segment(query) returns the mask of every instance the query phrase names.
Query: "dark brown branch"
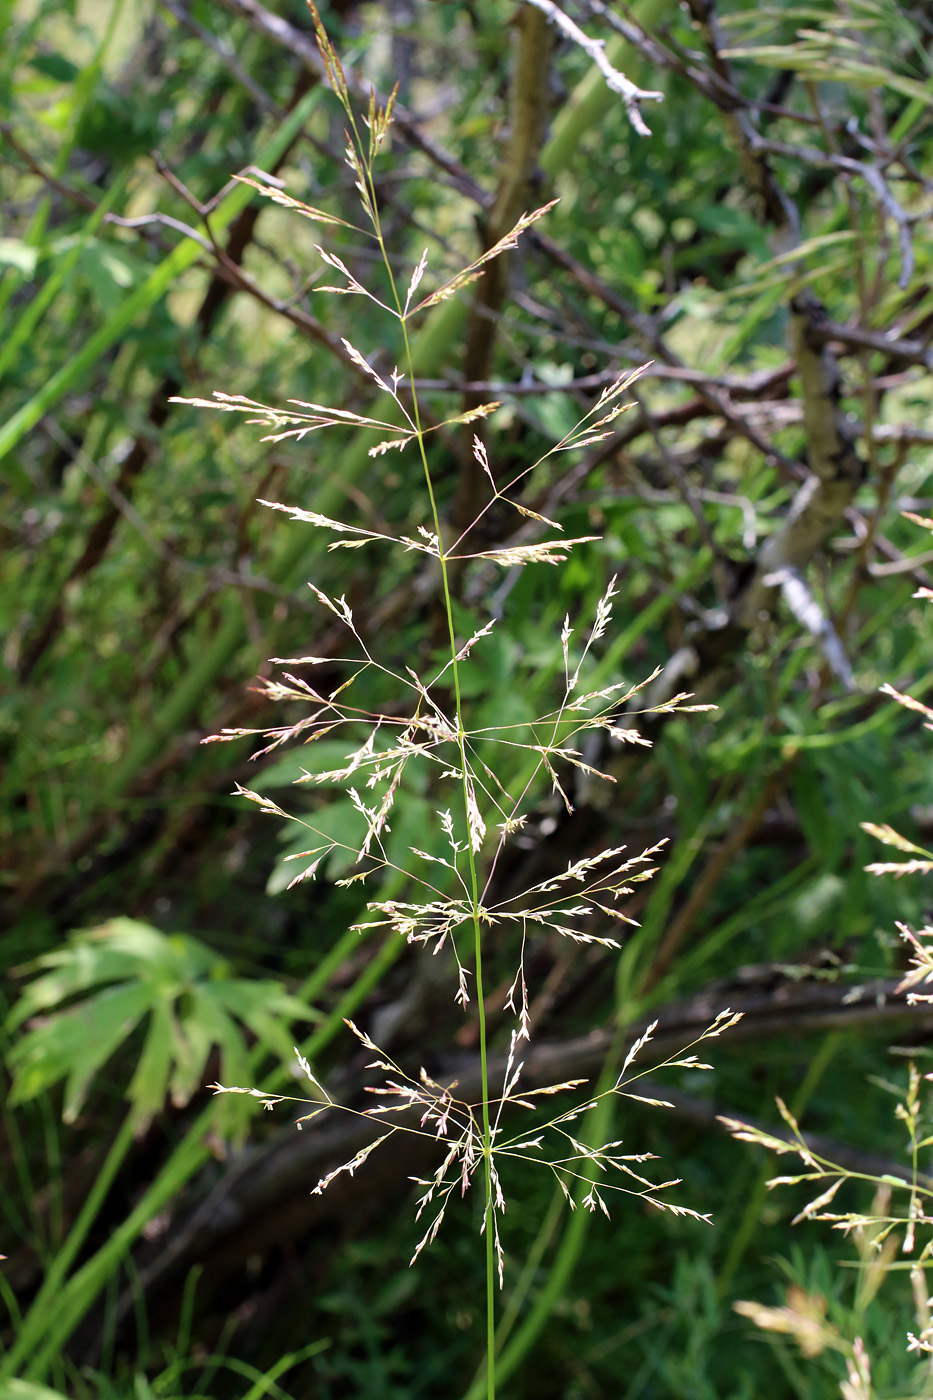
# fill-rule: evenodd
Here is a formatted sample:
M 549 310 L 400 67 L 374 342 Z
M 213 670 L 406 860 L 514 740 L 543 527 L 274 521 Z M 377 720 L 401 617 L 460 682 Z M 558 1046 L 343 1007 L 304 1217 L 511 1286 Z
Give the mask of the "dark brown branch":
M 814 339 L 820 342 L 835 342 L 848 348 L 873 350 L 900 362 L 921 365 L 928 370 L 933 369 L 933 351 L 926 341 L 900 338 L 881 331 L 875 331 L 847 323 L 843 324 L 824 317 L 819 326 L 814 328 Z

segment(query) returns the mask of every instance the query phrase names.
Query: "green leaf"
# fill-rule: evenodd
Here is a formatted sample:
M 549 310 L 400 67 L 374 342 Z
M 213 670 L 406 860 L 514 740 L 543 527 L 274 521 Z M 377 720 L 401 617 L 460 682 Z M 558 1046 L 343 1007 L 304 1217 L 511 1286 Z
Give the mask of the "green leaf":
M 16 268 L 27 278 L 31 278 L 34 274 L 38 262 L 39 250 L 29 245 L 20 239 L 10 238 L 0 238 L 0 266 L 11 266 Z
M 188 1006 L 180 1013 L 175 1044 L 175 1057 L 167 1076 L 171 1100 L 177 1107 L 186 1104 L 197 1090 L 202 1080 L 208 1059 L 215 1042 L 212 1034 L 210 1016 L 202 1013 L 202 1000 L 200 991 L 196 988 L 186 1000 Z
M 141 1132 L 170 1096 L 182 1108 L 199 1088 L 211 1049 L 219 1047 L 223 1075 L 233 1084 L 248 1075 L 247 1030 L 281 1060 L 291 1057 L 290 1023 L 309 1019 L 308 1008 L 274 981 L 231 978 L 228 961 L 188 934 L 167 935 L 142 922 L 120 918 L 74 936 L 68 945 L 36 961 L 35 969 L 48 969 L 24 990 L 6 1025 L 13 1031 L 34 1017 L 34 1024 L 16 1039 L 8 1056 L 13 1079 L 12 1102 L 26 1102 L 65 1079 L 65 1121 L 73 1121 L 85 1100 L 95 1075 L 147 1016 L 144 1044 L 126 1091 L 134 1129 Z M 242 1104 L 218 1109 L 219 1120 L 237 1132 L 246 1121 Z
M 141 315 L 151 316 L 154 308 L 173 287 L 182 273 L 202 256 L 200 244 L 187 239 L 173 249 L 151 272 L 144 281 L 122 299 L 119 309 L 85 339 L 75 354 L 44 382 L 28 401 L 9 417 L 0 430 L 0 459 L 10 452 L 52 406 L 90 371 Z M 320 88 L 310 91 L 295 105 L 281 124 L 259 148 L 255 158 L 257 165 L 269 167 L 289 144 L 320 99 Z M 220 203 L 211 220 L 215 234 L 227 227 L 248 203 L 252 193 L 247 186 L 237 186 Z
M 166 1087 L 172 1071 L 172 1054 L 178 1052 L 180 1039 L 179 1030 L 168 1003 L 156 999 L 150 1006 L 151 1016 L 144 1046 L 128 1089 L 128 1095 L 133 1105 L 133 1119 L 141 1129 L 165 1105 Z
M 349 798 L 341 798 L 301 819 L 300 829 L 290 842 L 269 878 L 266 889 L 269 894 L 278 894 L 305 868 L 300 860 L 288 858 L 301 852 L 316 850 L 322 847 L 326 850 L 332 841 L 337 847 L 327 855 L 321 866 L 321 874 L 325 869 L 330 879 L 337 879 L 355 865 L 357 849 L 365 834 L 366 827 L 362 817 Z M 310 865 L 315 857 L 309 855 L 305 865 Z
M 350 740 L 331 740 L 321 739 L 295 753 L 286 755 L 261 770 L 256 779 L 248 784 L 254 791 L 263 792 L 301 782 L 305 775 L 339 770 L 346 767 L 350 756 L 358 746 Z M 308 789 L 338 786 L 334 781 L 317 784 L 311 780 L 301 784 Z M 389 741 L 376 745 L 376 752 L 389 747 Z
M 27 65 L 42 75 L 51 79 L 56 82 L 73 82 L 80 71 L 76 65 L 59 53 L 47 53 L 32 56 Z
M 220 1082 L 230 1086 L 240 1086 L 248 1084 L 251 1078 L 250 1059 L 245 1042 L 234 1021 L 215 1000 L 206 997 L 199 1008 L 199 1016 L 204 1027 L 220 1050 Z M 223 1136 L 239 1139 L 244 1133 L 253 1109 L 251 1099 L 236 1095 L 222 1095 L 216 1101 L 217 1126 Z
M 307 1008 L 296 999 L 285 994 L 277 984 L 270 981 L 250 982 L 240 979 L 212 989 L 213 1000 L 246 1024 L 259 1041 L 284 1060 L 290 1060 L 293 1052 L 293 1040 L 284 1028 L 289 1022 L 308 1018 Z
M 78 271 L 86 281 L 98 309 L 104 317 L 116 315 L 127 293 L 147 276 L 149 270 L 145 263 L 131 256 L 114 243 L 99 239 L 88 240 L 78 259 Z
M 34 1382 L 14 1378 L 4 1382 L 4 1394 L 8 1400 L 66 1400 L 64 1393 Z
M 111 988 L 82 1004 L 38 1024 L 13 1046 L 9 1058 L 14 1077 L 11 1102 L 19 1103 L 33 1098 L 63 1078 L 67 1078 L 64 1114 L 65 1122 L 73 1121 L 83 1103 L 89 1083 L 94 1074 L 135 1027 L 148 1008 L 149 996 L 145 986 L 130 985 Z

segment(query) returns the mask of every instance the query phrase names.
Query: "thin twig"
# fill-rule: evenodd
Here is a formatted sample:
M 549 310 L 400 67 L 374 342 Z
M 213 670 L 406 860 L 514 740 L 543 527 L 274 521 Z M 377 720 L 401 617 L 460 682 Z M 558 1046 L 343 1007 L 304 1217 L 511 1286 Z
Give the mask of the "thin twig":
M 603 40 L 592 39 L 551 0 L 526 0 L 526 2 L 541 11 L 551 23 L 555 24 L 568 39 L 582 49 L 603 75 L 608 87 L 622 97 L 630 123 L 637 133 L 644 136 L 650 135 L 650 131 L 641 114 L 639 104 L 646 101 L 663 101 L 663 92 L 641 89 L 611 64 L 605 53 L 605 44 Z
M 812 165 L 826 167 L 861 176 L 897 226 L 901 253 L 901 269 L 897 285 L 903 290 L 908 286 L 913 273 L 914 261 L 909 218 L 895 197 L 878 169 L 867 163 L 845 155 L 822 151 L 814 147 L 797 146 L 771 139 L 762 138 L 756 134 L 753 139 L 753 147 L 756 151 L 802 161 Z

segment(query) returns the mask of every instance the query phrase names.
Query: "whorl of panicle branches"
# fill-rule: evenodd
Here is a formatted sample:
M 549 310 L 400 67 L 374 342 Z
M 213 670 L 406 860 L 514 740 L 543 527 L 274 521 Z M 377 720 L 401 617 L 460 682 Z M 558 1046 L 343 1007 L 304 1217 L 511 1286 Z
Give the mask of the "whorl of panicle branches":
M 309 220 L 349 228 L 377 245 L 390 291 L 382 298 L 361 283 L 340 257 L 319 248 L 321 259 L 341 280 L 319 291 L 370 299 L 396 327 L 403 369 L 380 375 L 349 340 L 342 341 L 348 358 L 372 379 L 388 410 L 365 415 L 298 400 L 278 409 L 228 392 L 180 402 L 242 414 L 268 430 L 264 441 L 301 440 L 320 429 L 349 427 L 378 433 L 371 456 L 411 448 L 423 468 L 425 519 L 412 533 L 395 536 L 276 502 L 263 504 L 333 535 L 329 550 L 391 546 L 431 560 L 446 620 L 449 656 L 430 672 L 390 668 L 360 632 L 347 599 L 311 586 L 321 606 L 336 618 L 351 643 L 342 682 L 326 692 L 298 673 L 324 664 L 316 654 L 274 659 L 282 677 L 260 683 L 267 699 L 302 703 L 309 711 L 295 723 L 258 731 L 231 728 L 214 737 L 224 740 L 262 734 L 260 756 L 288 741 L 346 740 L 346 757 L 339 767 L 305 771 L 297 781 L 342 786 L 360 817 L 360 839 L 353 849 L 302 820 L 310 836 L 292 885 L 313 878 L 330 855 L 351 855 L 355 869 L 338 883 L 350 885 L 398 871 L 419 898 L 372 900 L 362 927 L 385 924 L 412 943 L 451 948 L 456 969 L 454 1000 L 464 1007 L 476 999 L 483 1092 L 479 1103 L 464 1102 L 424 1072 L 413 1079 L 356 1026 L 348 1024 L 385 1078 L 368 1090 L 377 1101 L 363 1116 L 392 1125 L 317 1184 L 320 1192 L 341 1172 L 353 1173 L 375 1149 L 401 1131 L 437 1141 L 439 1166 L 421 1185 L 418 1213 L 431 1219 L 414 1255 L 435 1237 L 452 1194 L 483 1182 L 488 1283 L 504 1274 L 498 1222 L 505 1205 L 498 1166 L 505 1157 L 547 1166 L 570 1203 L 606 1213 L 613 1192 L 631 1195 L 678 1214 L 696 1214 L 662 1196 L 676 1182 L 651 1180 L 640 1170 L 651 1154 L 622 1152 L 618 1140 L 593 1148 L 573 1126 L 607 1094 L 663 1104 L 633 1091 L 636 1055 L 651 1037 L 653 1025 L 635 1042 L 609 1088 L 548 1117 L 541 1101 L 584 1087 L 580 1079 L 523 1092 L 518 1044 L 531 1034 L 524 954 L 528 934 L 544 928 L 574 942 L 620 947 L 606 926 L 632 923 L 623 904 L 636 883 L 650 878 L 659 845 L 633 855 L 619 846 L 585 857 L 516 895 L 497 897 L 497 867 L 544 784 L 572 811 L 566 772 L 579 769 L 591 779 L 614 780 L 584 760 L 581 739 L 595 730 L 625 746 L 649 743 L 633 725 L 648 677 L 638 683 L 586 684 L 610 621 L 616 581 L 610 581 L 580 644 L 567 618 L 559 637 L 564 682 L 550 709 L 517 724 L 471 728 L 460 676 L 464 662 L 494 629 L 494 617 L 462 636 L 455 623 L 452 583 L 466 565 L 508 569 L 559 564 L 593 537 L 565 538 L 560 525 L 513 499 L 515 490 L 544 460 L 598 443 L 627 406 L 622 399 L 635 373 L 609 387 L 578 425 L 537 461 L 501 484 L 479 437 L 471 447 L 489 492 L 470 529 L 447 544 L 427 454 L 432 427 L 424 425 L 412 369 L 408 327 L 417 315 L 464 288 L 552 206 L 525 215 L 493 248 L 419 299 L 429 260 L 422 255 L 403 294 L 398 288 L 383 238 L 372 168 L 390 127 L 394 96 L 382 110 L 372 96 L 364 123 L 355 117 L 341 64 L 312 5 L 318 43 L 328 77 L 347 117 L 346 154 L 366 218 L 358 228 L 258 180 L 248 180 L 260 193 Z M 483 948 L 511 932 L 519 952 L 507 1004 L 516 1017 L 500 1094 L 490 1093 L 483 979 Z M 441 854 L 413 848 L 404 869 L 388 854 L 386 840 L 394 807 L 413 765 L 430 765 L 440 806 Z M 468 549 L 474 526 L 494 507 L 517 511 L 521 529 L 501 548 Z M 400 702 L 377 712 L 352 700 L 368 671 L 394 683 Z M 739 1018 L 726 1011 L 668 1064 L 703 1069 L 693 1045 L 719 1035 Z M 313 1089 L 313 1105 L 304 1122 L 336 1106 L 305 1058 L 298 1059 Z M 275 817 L 299 821 L 261 793 L 241 787 L 237 791 Z M 499 404 L 489 402 L 444 422 L 449 429 L 492 414 Z M 535 1110 L 531 1135 L 512 1133 L 510 1109 Z M 677 694 L 650 713 L 711 709 Z M 221 1091 L 251 1094 L 269 1108 L 283 1100 L 254 1089 L 217 1086 Z

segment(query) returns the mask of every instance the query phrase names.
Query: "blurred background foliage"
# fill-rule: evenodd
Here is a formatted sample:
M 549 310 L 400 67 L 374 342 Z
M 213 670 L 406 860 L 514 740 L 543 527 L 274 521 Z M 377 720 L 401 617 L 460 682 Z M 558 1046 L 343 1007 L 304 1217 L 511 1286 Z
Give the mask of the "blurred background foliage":
M 436 419 L 492 396 L 504 403 L 487 431 L 495 469 L 509 479 L 576 422 L 615 375 L 650 361 L 610 439 L 527 478 L 522 499 L 577 534 L 602 536 L 561 569 L 497 577 L 476 565 L 460 577 L 463 612 L 502 620 L 471 665 L 468 687 L 495 723 L 560 686 L 562 618 L 591 613 L 613 573 L 621 588 L 600 674 L 635 683 L 655 668 L 719 710 L 648 726 L 654 748 L 612 753 L 611 799 L 580 781 L 573 829 L 544 795 L 502 881 L 526 883 L 604 843 L 669 843 L 660 874 L 631 907 L 640 924 L 621 954 L 532 945 L 535 1039 L 559 1046 L 618 1019 L 690 1026 L 695 1007 L 746 1009 L 741 1037 L 717 1043 L 713 1077 L 674 1085 L 674 1112 L 633 1109 L 618 1133 L 659 1154 L 713 1227 L 620 1209 L 611 1226 L 559 1215 L 541 1182 L 513 1182 L 503 1331 L 503 1393 L 540 1397 L 837 1396 L 854 1337 L 866 1340 L 878 1395 L 929 1395 L 929 1372 L 900 1343 L 917 1309 L 905 1273 L 871 1274 L 854 1243 L 788 1224 L 800 1202 L 766 1195 L 769 1164 L 720 1133 L 717 1110 L 773 1122 L 775 1093 L 868 1174 L 904 1169 L 904 1142 L 887 1100 L 869 1081 L 904 1076 L 892 1046 L 924 1056 L 931 1018 L 892 995 L 901 963 L 894 921 L 923 922 L 930 904 L 922 878 L 873 879 L 862 868 L 879 854 L 860 822 L 889 822 L 923 845 L 933 825 L 933 752 L 920 720 L 878 693 L 880 684 L 929 693 L 929 535 L 902 512 L 931 515 L 932 18 L 923 0 L 823 0 L 808 6 L 581 0 L 567 10 L 631 80 L 662 93 L 641 136 L 590 60 L 531 7 L 494 0 L 332 0 L 324 19 L 359 92 L 400 84 L 401 110 L 378 186 L 393 260 L 455 271 L 526 210 L 559 196 L 557 208 L 498 273 L 430 314 L 414 347 L 423 400 Z M 400 355 L 363 301 L 320 296 L 319 229 L 229 178 L 256 166 L 301 198 L 352 219 L 354 191 L 302 4 L 253 0 L 0 2 L 0 542 L 0 856 L 8 1090 L 3 1111 L 4 1395 L 386 1397 L 467 1393 L 480 1358 L 482 1266 L 469 1218 L 405 1271 L 417 1234 L 406 1203 L 417 1162 L 393 1161 L 313 1204 L 308 1194 L 330 1158 L 300 1157 L 285 1119 L 245 1122 L 206 1088 L 221 1076 L 282 1087 L 293 1040 L 345 1095 L 362 1073 L 340 1017 L 382 1029 L 395 1055 L 437 1071 L 476 1048 L 471 1023 L 445 1016 L 431 970 L 397 940 L 346 933 L 362 902 L 333 860 L 317 883 L 286 889 L 305 839 L 231 795 L 237 781 L 339 832 L 350 815 L 321 788 L 282 795 L 309 759 L 288 749 L 252 763 L 249 744 L 200 746 L 222 728 L 277 723 L 250 685 L 272 656 L 339 655 L 342 643 L 304 584 L 346 594 L 392 665 L 423 664 L 438 646 L 436 609 L 401 555 L 328 554 L 319 535 L 257 505 L 262 497 L 405 532 L 424 521 L 418 462 L 399 453 L 369 460 L 363 434 L 265 445 L 241 422 L 168 404 L 216 389 L 278 404 L 295 397 L 365 413 L 373 387 L 340 346 L 344 334 L 386 373 Z M 446 517 L 461 530 L 481 503 L 468 434 L 440 431 L 431 460 Z M 409 794 L 392 837 L 400 853 L 436 842 L 435 800 L 428 789 Z M 740 1299 L 786 1308 L 786 1332 L 757 1329 L 732 1307 Z M 351 231 L 325 230 L 363 281 L 376 271 Z M 817 1316 L 822 1343 L 798 1346 L 793 1320 Z

